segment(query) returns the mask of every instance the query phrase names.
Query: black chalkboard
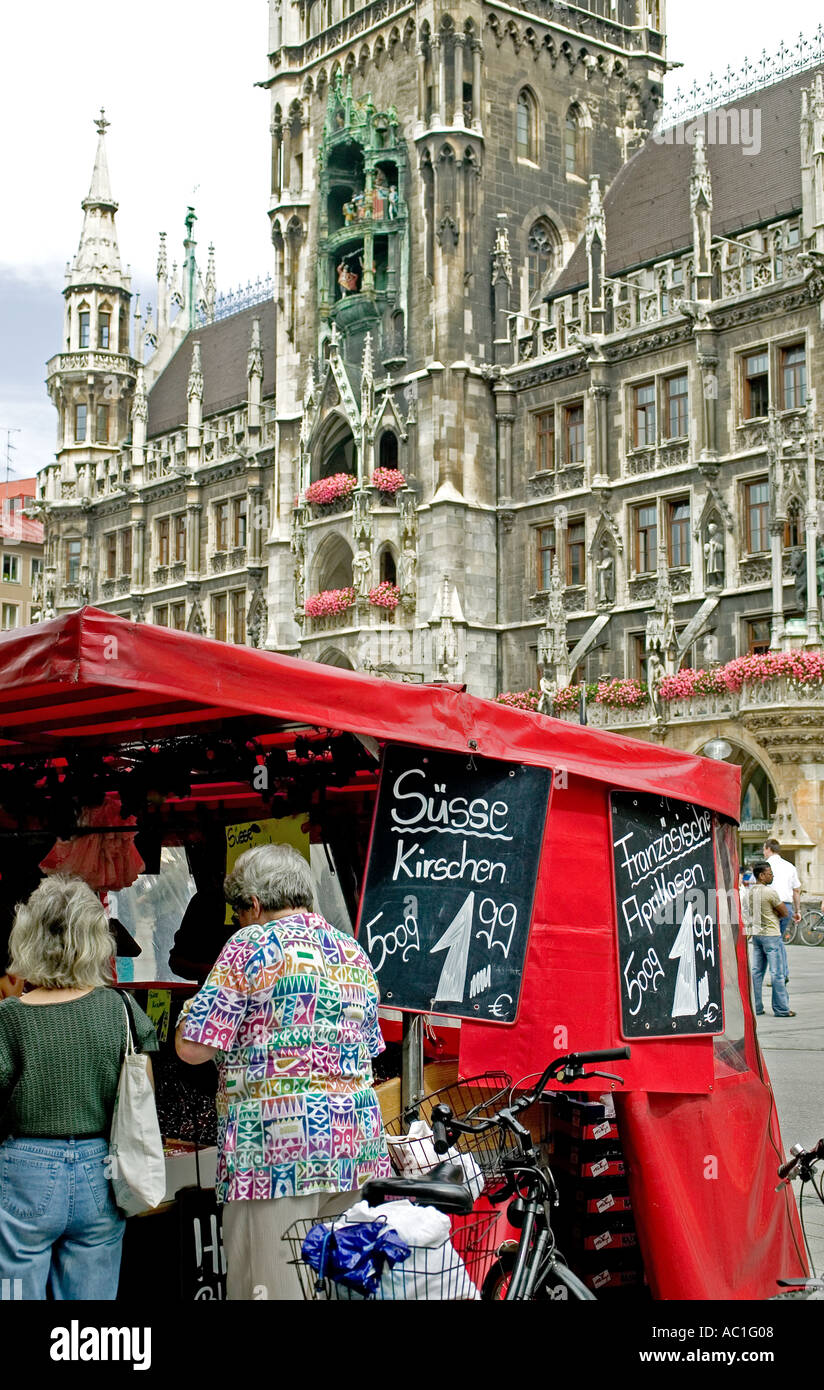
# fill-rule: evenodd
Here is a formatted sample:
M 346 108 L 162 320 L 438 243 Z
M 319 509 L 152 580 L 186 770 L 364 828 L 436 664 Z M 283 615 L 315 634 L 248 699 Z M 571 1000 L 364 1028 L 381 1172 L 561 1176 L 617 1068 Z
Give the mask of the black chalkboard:
M 551 779 L 551 771 L 464 754 L 441 753 L 393 745 L 385 749 L 357 935 L 376 971 L 384 1004 L 395 1008 L 507 1023 L 516 1018 Z
M 648 794 L 615 791 L 611 796 L 613 854 L 614 858 L 622 1032 L 627 1039 L 719 1033 L 723 1030 L 720 949 L 711 811 L 700 807 Z

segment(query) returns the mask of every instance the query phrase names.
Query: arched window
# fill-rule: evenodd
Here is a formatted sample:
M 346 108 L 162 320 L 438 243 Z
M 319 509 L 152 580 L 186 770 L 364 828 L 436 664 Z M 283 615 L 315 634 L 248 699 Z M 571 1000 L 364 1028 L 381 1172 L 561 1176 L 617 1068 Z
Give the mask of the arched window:
M 565 121 L 564 142 L 565 168 L 566 173 L 582 178 L 586 178 L 588 161 L 587 121 L 583 109 L 575 102 L 568 110 Z
M 397 583 L 397 569 L 394 555 L 391 548 L 387 545 L 380 553 L 379 560 L 379 566 L 380 582 L 384 582 Z
M 518 97 L 516 112 L 516 158 L 537 162 L 537 115 L 535 99 L 527 89 L 522 89 Z
M 530 301 L 540 288 L 548 272 L 555 266 L 558 253 L 559 239 L 553 224 L 547 218 L 542 218 L 533 225 L 529 232 L 527 240 L 527 271 L 528 293 Z
M 351 587 L 353 580 L 353 556 L 351 548 L 346 539 L 337 533 L 333 533 L 320 548 L 313 564 L 314 587 L 317 592 L 334 589 Z
M 391 469 L 398 469 L 398 443 L 397 436 L 391 431 L 387 430 L 381 435 L 379 446 L 379 467 Z

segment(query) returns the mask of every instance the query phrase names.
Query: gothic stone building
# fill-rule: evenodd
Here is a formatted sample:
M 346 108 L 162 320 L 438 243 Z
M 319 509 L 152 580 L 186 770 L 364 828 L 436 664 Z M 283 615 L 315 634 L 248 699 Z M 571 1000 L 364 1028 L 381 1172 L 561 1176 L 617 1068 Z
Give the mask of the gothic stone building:
M 158 264 L 157 322 L 129 315 L 131 289 L 119 265 L 102 130 L 78 257 L 68 272 L 65 347 L 49 364 L 49 387 L 61 418 L 58 457 L 40 476 L 48 533 L 44 611 L 90 602 L 141 618 L 402 679 L 464 681 L 478 695 L 544 684 L 547 699 L 565 681 L 726 660 L 746 651 L 820 642 L 816 565 L 821 443 L 813 388 L 820 372 L 824 183 L 824 97 L 813 65 L 728 107 L 726 130 L 654 132 L 666 66 L 663 6 L 644 0 L 503 4 L 270 0 L 269 63 L 273 295 L 220 317 L 211 258 L 201 283 L 190 215 L 181 272 L 169 273 L 164 242 Z M 824 831 L 817 687 L 803 697 L 772 682 L 760 695 L 685 701 L 683 709 L 591 710 L 592 720 L 695 750 L 722 732 L 744 770 L 745 817 L 755 838 L 776 827 L 812 886 L 824 886 L 816 846 Z M 726 138 L 756 106 L 761 114 L 759 144 Z M 392 493 L 375 469 L 400 470 L 405 484 Z M 379 604 L 381 584 L 400 600 L 394 608 Z

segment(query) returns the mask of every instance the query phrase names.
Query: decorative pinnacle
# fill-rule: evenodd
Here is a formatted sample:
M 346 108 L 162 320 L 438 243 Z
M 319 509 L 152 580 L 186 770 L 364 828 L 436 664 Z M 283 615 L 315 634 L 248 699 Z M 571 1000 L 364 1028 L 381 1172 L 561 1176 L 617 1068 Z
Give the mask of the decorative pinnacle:
M 101 105 L 100 116 L 93 121 L 99 134 L 103 135 L 111 123 L 106 119 L 104 109 Z

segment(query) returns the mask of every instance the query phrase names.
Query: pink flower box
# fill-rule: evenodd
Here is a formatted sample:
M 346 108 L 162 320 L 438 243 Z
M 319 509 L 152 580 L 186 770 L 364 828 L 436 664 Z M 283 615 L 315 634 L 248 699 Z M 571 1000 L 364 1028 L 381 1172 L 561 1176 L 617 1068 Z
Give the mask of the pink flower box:
M 379 585 L 369 591 L 369 603 L 373 606 L 384 609 L 393 610 L 397 607 L 400 600 L 400 589 L 397 585 L 389 581 L 382 581 Z
M 382 467 L 376 467 L 371 476 L 371 484 L 384 493 L 394 494 L 406 485 L 405 475 L 399 470 Z
M 306 599 L 304 605 L 304 611 L 307 616 L 317 618 L 336 615 L 344 612 L 355 604 L 355 590 L 353 586 L 341 589 L 323 591 Z
M 327 505 L 350 495 L 356 486 L 356 479 L 352 474 L 338 473 L 329 477 L 318 480 L 307 487 L 305 495 L 306 501 L 313 505 Z

